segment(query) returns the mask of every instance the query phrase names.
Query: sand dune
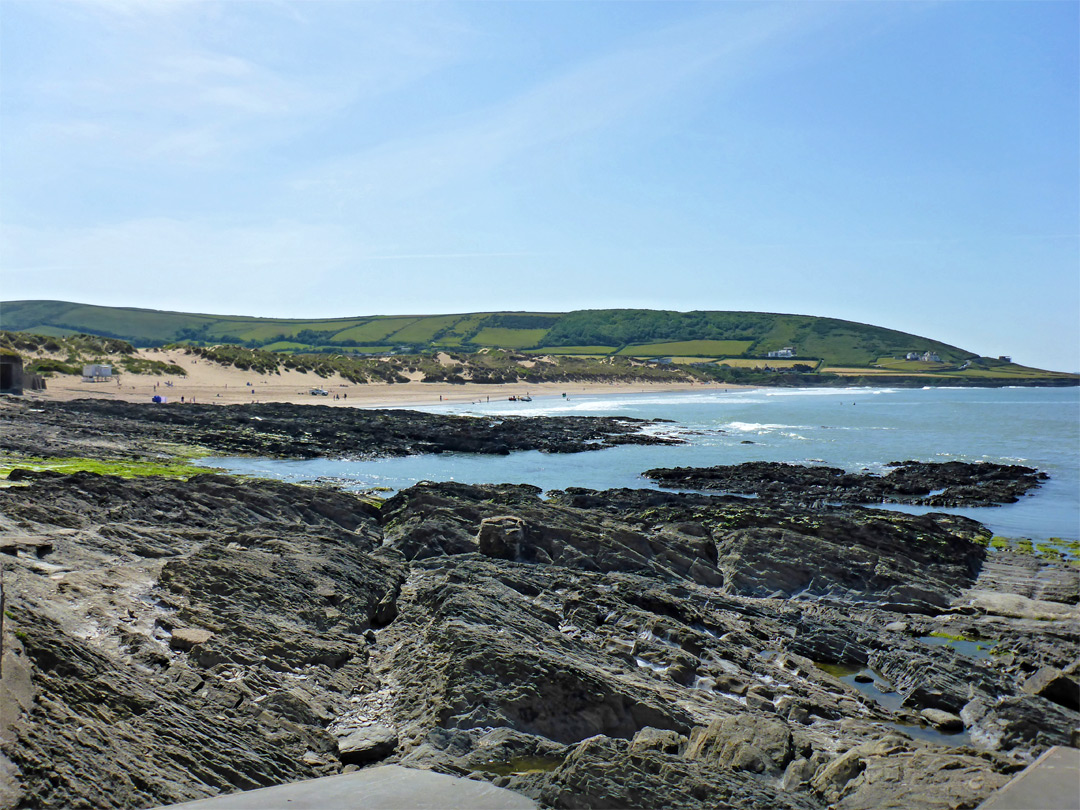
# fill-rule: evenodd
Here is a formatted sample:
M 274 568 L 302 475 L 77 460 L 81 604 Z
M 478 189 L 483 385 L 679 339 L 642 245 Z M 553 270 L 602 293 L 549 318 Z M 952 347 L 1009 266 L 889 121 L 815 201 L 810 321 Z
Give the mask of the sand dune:
M 41 399 L 66 400 L 88 397 L 101 397 L 136 402 L 149 402 L 154 395 L 166 397 L 170 403 L 188 402 L 226 404 L 261 402 L 280 402 L 315 404 L 344 407 L 393 407 L 436 404 L 440 402 L 464 403 L 505 400 L 511 396 L 556 397 L 624 393 L 712 390 L 741 387 L 720 384 L 682 383 L 521 383 L 490 385 L 409 382 L 396 384 L 380 383 L 356 384 L 335 375 L 325 378 L 309 373 L 282 369 L 280 373 L 264 374 L 228 367 L 175 350 L 150 350 L 139 351 L 142 357 L 174 363 L 186 370 L 186 376 L 164 376 L 125 374 L 109 382 L 85 382 L 78 377 L 64 375 L 49 378 L 46 392 L 27 394 Z M 312 388 L 327 390 L 328 396 L 311 395 Z

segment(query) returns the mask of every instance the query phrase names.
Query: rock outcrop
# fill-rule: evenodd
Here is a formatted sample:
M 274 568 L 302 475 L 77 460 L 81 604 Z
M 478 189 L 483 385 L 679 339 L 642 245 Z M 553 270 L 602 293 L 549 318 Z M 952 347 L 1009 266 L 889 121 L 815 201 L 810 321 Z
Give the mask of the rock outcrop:
M 897 503 L 944 507 L 971 506 L 992 506 L 1014 502 L 1047 479 L 1047 474 L 1026 466 L 989 463 L 903 461 L 890 463 L 887 474 L 855 473 L 832 467 L 772 462 L 748 462 L 743 464 L 702 468 L 659 468 L 646 471 L 644 475 L 664 486 L 697 490 L 717 490 L 735 494 L 752 495 L 799 503 L 824 502 L 854 504 Z
M 28 473 L 0 494 L 0 549 L 6 572 L 0 723 L 7 786 L 0 807 L 141 808 L 389 763 L 484 779 L 555 808 L 612 807 L 949 808 L 974 806 L 1047 746 L 1068 738 L 1080 717 L 1065 699 L 1079 633 L 1073 604 L 1036 619 L 985 610 L 972 592 L 995 593 L 980 577 L 987 551 L 971 540 L 983 531 L 972 521 L 942 515 L 912 516 L 853 508 L 814 509 L 727 497 L 630 490 L 542 493 L 530 486 L 417 485 L 382 503 L 332 489 L 204 475 L 182 480 Z M 939 631 L 994 640 L 1005 654 L 980 659 L 921 639 Z
M 655 424 L 637 419 L 609 417 L 486 417 L 431 414 L 417 411 L 340 408 L 314 405 L 262 404 L 224 406 L 189 404 L 183 406 L 128 403 L 95 398 L 65 402 L 6 403 L 0 410 L 0 450 L 26 456 L 51 457 L 93 456 L 120 457 L 158 452 L 163 445 L 199 446 L 223 455 L 244 454 L 286 458 L 342 457 L 368 458 L 454 451 L 502 455 L 521 450 L 567 453 L 598 450 L 622 444 L 682 444 L 685 440 L 642 428 Z

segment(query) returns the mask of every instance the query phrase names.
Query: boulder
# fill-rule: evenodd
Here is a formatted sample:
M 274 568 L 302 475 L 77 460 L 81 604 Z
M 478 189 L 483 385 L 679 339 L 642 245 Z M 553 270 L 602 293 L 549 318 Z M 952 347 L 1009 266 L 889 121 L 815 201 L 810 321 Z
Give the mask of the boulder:
M 209 641 L 215 634 L 211 631 L 200 628 L 174 628 L 169 639 L 169 645 L 172 649 L 180 651 L 189 651 L 195 646 Z
M 520 517 L 508 516 L 487 517 L 481 521 L 477 537 L 478 549 L 481 553 L 494 558 L 513 560 L 518 558 L 525 539 L 525 522 Z
M 812 789 L 827 802 L 834 803 L 842 796 L 849 783 L 866 768 L 866 762 L 859 749 L 852 749 L 821 768 L 817 772 L 811 780 Z
M 393 754 L 398 745 L 398 736 L 395 730 L 389 727 L 381 725 L 375 725 L 360 729 L 352 733 L 338 742 L 338 756 L 343 764 L 363 764 L 381 760 Z
M 921 710 L 920 715 L 936 728 L 945 733 L 957 732 L 963 730 L 964 724 L 960 716 L 943 710 L 931 708 Z

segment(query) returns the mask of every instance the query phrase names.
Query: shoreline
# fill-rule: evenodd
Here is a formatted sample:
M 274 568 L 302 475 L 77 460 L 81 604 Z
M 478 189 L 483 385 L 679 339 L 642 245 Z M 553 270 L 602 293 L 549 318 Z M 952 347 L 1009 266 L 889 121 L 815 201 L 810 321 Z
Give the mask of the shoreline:
M 224 366 L 177 351 L 141 351 L 140 356 L 175 363 L 186 371 L 186 376 L 122 374 L 108 382 L 85 382 L 79 377 L 65 375 L 48 378 L 46 391 L 26 391 L 23 396 L 29 400 L 58 401 L 92 398 L 149 404 L 155 395 L 166 397 L 169 403 L 222 404 L 280 403 L 361 408 L 401 408 L 508 401 L 511 396 L 561 399 L 564 393 L 569 397 L 617 394 L 686 392 L 753 389 L 761 386 L 722 383 L 678 382 L 522 382 L 495 384 L 459 384 L 444 382 L 424 383 L 416 379 L 403 383 L 353 383 L 336 374 L 327 378 L 291 370 L 268 374 Z M 328 391 L 326 396 L 313 395 L 309 392 L 316 388 Z

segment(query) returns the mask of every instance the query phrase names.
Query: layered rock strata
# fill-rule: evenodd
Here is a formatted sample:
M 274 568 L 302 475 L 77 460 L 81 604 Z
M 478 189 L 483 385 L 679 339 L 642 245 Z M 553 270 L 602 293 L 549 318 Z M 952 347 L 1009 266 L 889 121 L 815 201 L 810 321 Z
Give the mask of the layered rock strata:
M 24 474 L 22 484 L 0 491 L 0 533 L 6 597 L 0 711 L 0 807 L 147 807 L 388 763 L 484 779 L 534 798 L 544 807 L 971 808 L 1049 745 L 1068 742 L 1080 716 L 1069 698 L 1077 677 L 1076 594 L 1055 587 L 1025 594 L 1000 590 L 1020 577 L 980 578 L 987 560 L 978 523 L 945 515 L 912 516 L 854 508 L 808 509 L 725 497 L 642 491 L 540 493 L 530 486 L 417 485 L 382 503 L 334 490 L 201 474 L 188 480 L 130 480 L 84 474 Z M 982 659 L 926 642 L 935 633 L 982 640 L 1001 654 Z M 1041 563 L 1039 582 L 1053 582 L 1059 563 Z

